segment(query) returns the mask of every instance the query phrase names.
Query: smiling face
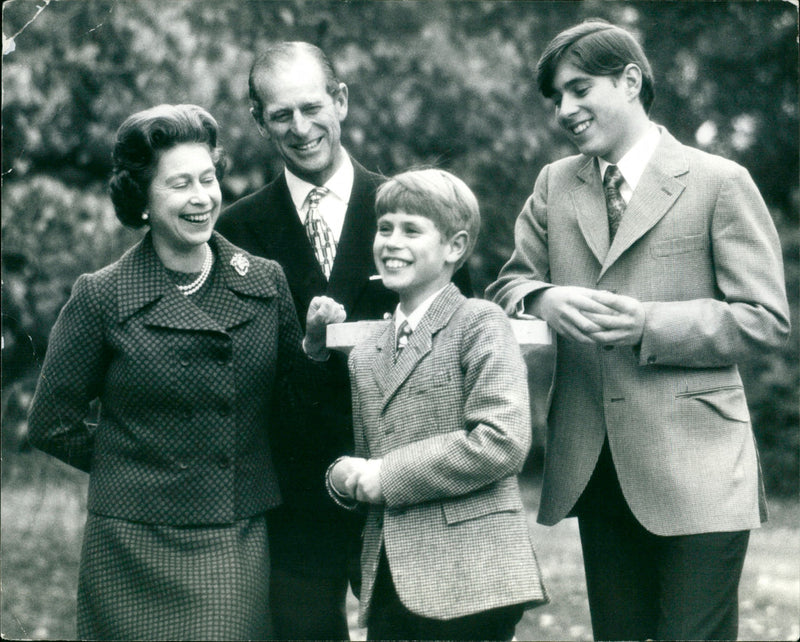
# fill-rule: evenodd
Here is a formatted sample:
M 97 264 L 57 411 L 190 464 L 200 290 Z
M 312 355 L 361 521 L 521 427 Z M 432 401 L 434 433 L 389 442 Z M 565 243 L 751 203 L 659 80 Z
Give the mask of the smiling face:
M 221 194 L 215 168 L 208 145 L 201 143 L 181 143 L 162 152 L 158 161 L 156 171 L 148 191 L 149 201 L 148 205 L 149 219 L 154 245 L 161 255 L 177 256 L 191 254 L 208 241 L 220 212 Z
M 553 95 L 559 124 L 583 154 L 601 157 L 611 163 L 616 163 L 635 143 L 648 123 L 647 116 L 638 97 L 641 86 L 641 73 L 637 65 L 629 64 L 619 77 L 590 75 L 566 60 L 558 65 L 553 81 Z
M 373 247 L 373 256 L 385 287 L 398 293 L 403 311 L 407 314 L 411 312 L 422 302 L 449 282 L 457 264 L 466 250 L 466 232 L 459 232 L 450 239 L 444 237 L 431 219 L 423 216 L 397 212 L 389 212 L 379 217 Z
M 342 154 L 340 141 L 341 133 L 341 123 L 347 115 L 348 103 L 347 87 L 342 82 L 333 96 L 328 92 L 324 73 L 317 62 L 307 55 L 301 55 L 292 60 L 280 63 L 257 81 L 257 88 L 265 107 L 260 119 L 256 114 L 256 120 L 263 135 L 272 140 L 289 170 L 299 177 L 316 185 L 323 185 L 340 166 Z

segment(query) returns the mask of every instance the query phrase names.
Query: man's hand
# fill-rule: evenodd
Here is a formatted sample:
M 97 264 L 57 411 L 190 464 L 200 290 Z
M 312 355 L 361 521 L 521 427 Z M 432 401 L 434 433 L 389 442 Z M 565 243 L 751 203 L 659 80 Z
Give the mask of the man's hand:
M 590 337 L 597 343 L 609 345 L 635 345 L 640 344 L 644 328 L 645 318 L 644 307 L 641 302 L 634 298 L 605 291 L 596 291 L 596 301 L 606 306 L 611 312 L 601 313 L 587 312 L 587 317 L 601 327 L 600 331 L 591 332 Z
M 603 326 L 598 324 L 590 315 L 603 315 L 614 314 L 615 310 L 597 300 L 597 290 L 575 286 L 555 286 L 544 290 L 537 294 L 530 307 L 530 312 L 546 321 L 557 333 L 582 343 L 594 343 L 593 334 L 604 330 Z
M 575 286 L 557 286 L 547 289 L 538 294 L 532 303 L 530 311 L 547 322 L 557 333 L 582 343 L 622 345 L 636 345 L 641 341 L 645 317 L 643 304 L 634 298 L 605 291 Z
M 324 296 L 313 297 L 309 306 L 306 319 L 306 333 L 303 343 L 306 353 L 315 360 L 323 360 L 327 358 L 328 352 L 326 345 L 326 326 L 332 323 L 342 323 L 347 317 L 343 306 L 331 298 Z

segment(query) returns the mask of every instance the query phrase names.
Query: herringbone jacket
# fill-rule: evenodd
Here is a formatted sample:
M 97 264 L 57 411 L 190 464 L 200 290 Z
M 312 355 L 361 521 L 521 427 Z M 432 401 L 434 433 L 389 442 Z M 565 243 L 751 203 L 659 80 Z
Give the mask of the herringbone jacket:
M 276 262 L 250 256 L 215 233 L 210 242 L 216 258 L 207 308 L 214 310 L 213 318 L 182 295 L 167 276 L 148 235 L 113 265 L 79 278 L 52 331 L 44 364 L 29 417 L 31 443 L 72 465 L 90 473 L 88 508 L 93 513 L 136 521 L 177 525 L 223 524 L 260 513 L 282 502 L 267 440 L 273 390 L 296 369 L 312 368 L 300 349 L 301 333 L 284 274 Z M 98 398 L 102 405 L 97 426 L 85 422 L 91 400 Z
M 547 600 L 527 526 L 517 479 L 531 442 L 526 369 L 508 320 L 496 304 L 463 297 L 452 283 L 435 299 L 394 364 L 394 325 L 391 321 L 376 335 L 354 348 L 349 359 L 354 413 L 354 430 L 357 456 L 383 459 L 381 481 L 387 503 L 370 507 L 363 536 L 360 622 L 366 625 L 381 549 L 384 545 L 396 591 L 407 609 L 429 618 L 448 619 L 520 602 L 531 606 Z

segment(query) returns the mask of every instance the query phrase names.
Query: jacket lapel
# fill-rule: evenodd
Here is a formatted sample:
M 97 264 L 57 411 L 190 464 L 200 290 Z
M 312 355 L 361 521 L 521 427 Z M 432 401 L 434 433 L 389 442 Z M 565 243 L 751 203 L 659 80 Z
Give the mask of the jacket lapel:
M 581 184 L 572 191 L 573 203 L 576 213 L 579 228 L 590 249 L 601 266 L 605 262 L 609 249 L 609 237 L 605 199 L 599 177 L 596 161 L 592 158 L 588 158 L 586 163 L 577 171 L 577 177 Z
M 215 309 L 220 309 L 220 318 L 216 321 L 195 305 L 172 284 L 152 245 L 152 239 L 150 233 L 121 259 L 118 292 L 118 320 L 122 322 L 140 310 L 146 308 L 143 318 L 144 325 L 182 330 L 203 331 L 222 331 L 243 323 L 253 317 L 255 311 L 236 295 L 235 291 L 252 296 L 270 297 L 278 293 L 273 281 L 251 274 L 250 280 L 238 273 L 231 262 L 235 253 L 245 257 L 244 252 L 235 252 L 235 248 L 215 231 L 210 242 L 216 257 L 215 272 L 225 287 L 213 289 L 210 294 L 214 299 Z
M 406 346 L 398 357 L 396 363 L 393 363 L 394 343 L 394 322 L 390 322 L 386 330 L 379 335 L 377 346 L 380 356 L 373 362 L 373 371 L 376 382 L 382 393 L 381 410 L 383 410 L 403 383 L 408 379 L 422 359 L 431 352 L 433 338 L 448 322 L 459 306 L 466 300 L 455 285 L 450 283 L 436 299 L 422 318 L 416 330 L 412 333 Z
M 617 233 L 609 250 L 598 278 L 599 279 L 620 256 L 653 227 L 670 209 L 686 187 L 686 182 L 677 178 L 688 173 L 688 164 L 682 151 L 682 147 L 667 131 L 663 129 L 661 140 L 645 170 L 635 191 L 625 210 Z
M 353 160 L 354 180 L 334 263 L 327 288 L 328 295 L 344 305 L 346 310 L 351 310 L 361 291 L 367 284 L 370 275 L 376 273 L 372 252 L 372 248 L 376 227 L 374 203 L 375 195 L 375 181 L 366 170 Z

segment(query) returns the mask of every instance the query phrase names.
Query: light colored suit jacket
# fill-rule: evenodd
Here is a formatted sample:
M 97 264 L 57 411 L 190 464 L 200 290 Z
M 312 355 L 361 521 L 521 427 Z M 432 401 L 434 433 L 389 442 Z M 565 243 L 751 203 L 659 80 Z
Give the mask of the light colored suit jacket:
M 354 430 L 357 456 L 382 459 L 381 482 L 387 503 L 370 506 L 363 537 L 360 623 L 366 625 L 382 544 L 385 549 L 397 593 L 407 609 L 429 618 L 448 619 L 511 604 L 526 603 L 529 607 L 547 600 L 528 530 L 517 479 L 529 448 L 531 436 L 525 366 L 507 318 L 494 303 L 465 298 L 452 283 L 435 299 L 394 364 L 394 324 L 390 320 L 376 335 L 354 348 L 349 359 L 354 413 Z
M 764 202 L 746 170 L 735 163 L 680 144 L 665 130 L 628 205 L 613 243 L 609 246 L 606 209 L 597 161 L 579 154 L 544 167 L 515 225 L 515 252 L 486 293 L 511 315 L 523 297 L 554 284 L 604 289 L 644 301 L 646 316 L 641 347 L 592 346 L 558 338 L 555 382 L 547 435 L 545 468 L 539 522 L 553 525 L 568 514 L 588 482 L 607 434 L 621 488 L 634 515 L 652 533 L 667 535 L 751 529 L 767 518 L 757 453 L 737 363 L 752 353 L 782 344 L 788 334 L 789 320 L 779 239 Z

